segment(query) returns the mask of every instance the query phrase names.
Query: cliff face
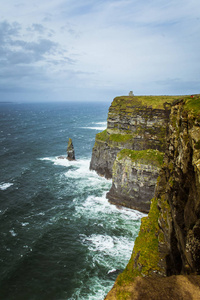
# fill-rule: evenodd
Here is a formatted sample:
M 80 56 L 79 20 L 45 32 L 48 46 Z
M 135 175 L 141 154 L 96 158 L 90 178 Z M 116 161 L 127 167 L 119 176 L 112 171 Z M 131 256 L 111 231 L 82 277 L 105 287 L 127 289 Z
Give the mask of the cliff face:
M 200 101 L 199 94 L 193 98 L 187 98 L 181 101 L 177 101 L 172 105 L 169 123 L 169 129 L 165 154 L 164 163 L 157 180 L 157 184 L 154 198 L 152 199 L 150 211 L 148 217 L 142 219 L 139 235 L 135 242 L 132 256 L 124 272 L 118 276 L 114 288 L 108 295 L 106 299 L 124 299 L 126 293 L 126 299 L 133 299 L 128 296 L 126 287 L 134 284 L 136 276 L 164 276 L 183 274 L 196 274 L 200 275 Z M 120 295 L 120 298 L 116 295 Z
M 167 275 L 179 273 L 191 273 L 196 272 L 200 275 L 200 112 L 193 110 L 200 105 L 200 99 L 197 98 L 186 102 L 181 101 L 172 107 L 170 118 L 169 134 L 167 144 L 167 151 L 164 162 L 155 196 L 158 200 L 158 206 L 160 211 L 160 215 L 158 221 L 164 238 L 163 247 L 166 254 L 166 269 Z M 163 207 L 163 202 L 167 202 L 168 208 Z
M 155 149 L 162 151 L 165 149 L 165 139 L 167 128 L 169 113 L 169 105 L 162 105 L 167 101 L 172 101 L 172 99 L 166 97 L 162 99 L 158 97 L 138 97 L 124 96 L 122 97 L 116 97 L 113 101 L 109 109 L 107 124 L 107 129 L 101 133 L 97 134 L 92 156 L 90 167 L 91 170 L 95 170 L 99 174 L 104 176 L 107 178 L 112 178 L 112 167 L 118 152 L 124 149 L 138 150 Z
M 112 179 L 112 186 L 110 190 L 107 194 L 107 197 L 111 203 L 124 206 L 144 212 L 148 212 L 150 207 L 150 200 L 153 196 L 155 191 L 155 186 L 158 175 L 161 165 L 163 161 L 163 153 L 161 153 L 157 150 L 143 150 L 139 151 L 124 149 L 118 153 L 115 161 L 113 166 Z
M 90 169 L 98 171 L 97 173 L 113 180 L 111 190 L 107 193 L 107 197 L 111 203 L 139 210 L 143 212 L 148 212 L 150 207 L 150 201 L 153 196 L 159 169 L 162 163 L 163 156 L 161 151 L 164 151 L 166 144 L 166 135 L 168 131 L 168 125 L 170 108 L 170 104 L 174 99 L 174 97 L 166 96 L 124 96 L 122 97 L 116 97 L 113 101 L 109 109 L 107 124 L 107 129 L 96 135 L 96 139 L 91 160 Z

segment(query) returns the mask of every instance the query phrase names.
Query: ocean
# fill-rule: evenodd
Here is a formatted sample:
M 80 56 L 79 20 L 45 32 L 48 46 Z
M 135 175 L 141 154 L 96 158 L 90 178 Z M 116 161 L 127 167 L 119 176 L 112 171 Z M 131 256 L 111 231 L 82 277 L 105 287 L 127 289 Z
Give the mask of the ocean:
M 111 181 L 99 176 L 93 171 L 89 171 L 89 166 L 96 133 L 105 129 L 109 103 L 71 103 L 0 103 L 0 164 L 1 168 L 0 177 L 0 300 L 60 300 L 64 299 L 75 300 L 103 300 L 106 294 L 112 287 L 118 273 L 122 271 L 130 258 L 135 240 L 138 234 L 142 213 L 125 208 L 120 209 L 108 203 L 106 195 L 111 186 Z M 72 138 L 76 157 L 76 162 L 57 158 L 66 154 L 68 138 Z

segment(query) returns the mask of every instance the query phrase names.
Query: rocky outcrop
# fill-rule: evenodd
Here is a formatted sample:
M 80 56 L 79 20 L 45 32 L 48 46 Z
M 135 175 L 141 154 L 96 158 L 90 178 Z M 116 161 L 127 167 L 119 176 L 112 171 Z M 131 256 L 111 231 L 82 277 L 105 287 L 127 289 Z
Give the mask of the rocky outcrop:
M 112 167 L 118 152 L 124 149 L 139 150 L 156 149 L 162 152 L 165 148 L 165 140 L 170 108 L 169 102 L 173 101 L 173 97 L 147 97 L 124 96 L 120 97 L 116 97 L 113 101 L 109 109 L 107 124 L 107 129 L 104 131 L 96 135 L 95 144 L 93 148 L 92 157 L 90 165 L 90 169 L 107 178 L 112 178 Z
M 112 179 L 112 186 L 110 190 L 107 194 L 107 197 L 112 204 L 125 206 L 134 209 L 144 212 L 149 212 L 150 204 L 150 200 L 153 196 L 155 191 L 155 186 L 158 175 L 161 165 L 163 161 L 163 154 L 157 150 L 143 150 L 139 151 L 124 149 L 119 152 L 113 166 Z
M 67 149 L 67 159 L 71 161 L 74 160 L 75 160 L 75 153 L 73 145 L 72 140 L 73 139 L 69 138 Z
M 119 275 L 113 289 L 106 299 L 118 299 L 116 295 L 120 295 L 122 300 L 127 293 L 126 287 L 133 284 L 137 276 L 148 277 L 162 276 L 163 277 L 182 274 L 195 274 L 200 275 L 200 99 L 199 94 L 176 102 L 172 105 L 169 123 L 169 130 L 163 166 L 158 177 L 156 189 L 148 217 L 142 219 L 140 231 L 135 243 L 131 258 L 126 268 L 123 273 Z M 129 295 L 126 299 L 132 299 Z

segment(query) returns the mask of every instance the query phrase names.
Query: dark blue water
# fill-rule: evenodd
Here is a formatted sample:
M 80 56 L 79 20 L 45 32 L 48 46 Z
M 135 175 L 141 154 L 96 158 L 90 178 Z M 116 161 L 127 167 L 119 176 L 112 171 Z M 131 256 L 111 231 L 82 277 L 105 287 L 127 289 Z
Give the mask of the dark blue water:
M 95 103 L 50 103 L 48 104 L 0 104 L 0 164 L 1 168 L 0 177 L 0 299 L 18 300 L 69 299 L 95 299 L 102 300 L 113 284 L 116 277 L 116 270 L 122 270 L 126 265 L 130 257 L 135 239 L 139 230 L 141 214 L 127 209 L 118 209 L 107 202 L 105 195 L 112 183 L 88 170 L 96 134 L 105 128 L 109 104 Z M 69 136 L 73 141 L 77 161 L 71 162 L 57 158 L 61 155 L 65 155 Z

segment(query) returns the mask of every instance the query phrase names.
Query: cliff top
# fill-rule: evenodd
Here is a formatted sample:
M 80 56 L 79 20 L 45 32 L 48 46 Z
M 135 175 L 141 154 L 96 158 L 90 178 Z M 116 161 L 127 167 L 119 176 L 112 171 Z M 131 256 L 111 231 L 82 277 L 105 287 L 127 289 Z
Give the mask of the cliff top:
M 196 109 L 200 110 L 200 94 L 195 94 L 197 95 L 185 95 L 169 96 L 165 95 L 157 96 L 150 95 L 152 96 L 121 96 L 115 97 L 112 103 L 112 107 L 114 107 L 120 105 L 123 109 L 123 105 L 125 109 L 127 107 L 125 106 L 135 103 L 146 106 L 151 107 L 154 109 L 163 109 L 164 107 L 164 103 L 167 103 L 172 104 L 174 101 L 179 100 L 184 100 L 189 101 L 190 105 L 189 103 L 188 107 L 190 110 L 191 106 L 196 108 Z M 193 104 L 197 102 L 197 105 Z
M 117 157 L 119 161 L 120 160 L 121 160 L 128 157 L 130 159 L 134 162 L 146 163 L 150 163 L 157 166 L 157 167 L 161 167 L 162 166 L 164 153 L 161 152 L 157 150 L 152 149 L 142 150 L 139 151 L 127 149 L 124 149 L 119 152 Z
M 186 110 L 190 111 L 193 115 L 197 116 L 199 115 L 200 117 L 200 95 L 195 95 L 195 96 L 188 98 L 185 99 L 185 104 Z

